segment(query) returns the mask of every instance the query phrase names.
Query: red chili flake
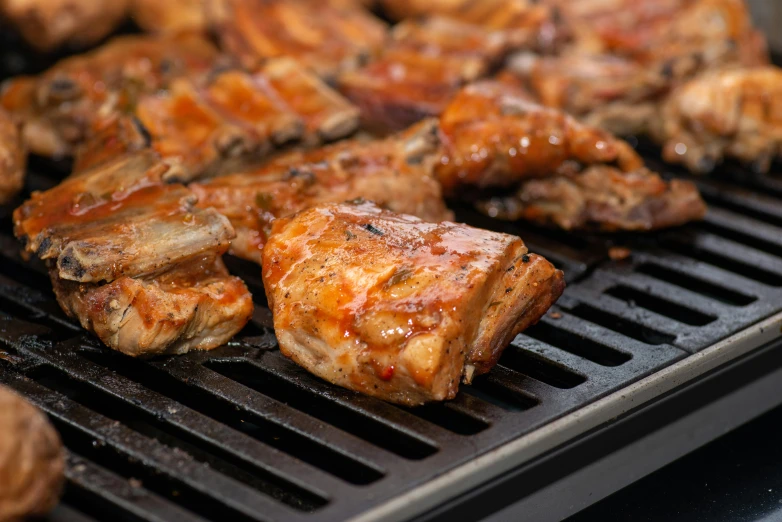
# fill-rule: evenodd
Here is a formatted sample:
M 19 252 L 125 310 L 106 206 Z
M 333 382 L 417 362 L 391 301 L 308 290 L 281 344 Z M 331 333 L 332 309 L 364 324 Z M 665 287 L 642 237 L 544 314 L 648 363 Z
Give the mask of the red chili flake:
M 379 376 L 381 380 L 387 381 L 391 380 L 394 374 L 395 368 L 392 364 L 382 370 Z

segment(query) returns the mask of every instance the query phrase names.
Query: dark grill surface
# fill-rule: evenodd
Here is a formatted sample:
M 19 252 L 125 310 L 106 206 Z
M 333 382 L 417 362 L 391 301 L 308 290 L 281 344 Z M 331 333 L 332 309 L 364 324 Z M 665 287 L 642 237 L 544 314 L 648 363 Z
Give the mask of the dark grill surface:
M 570 285 L 556 309 L 508 347 L 498 366 L 448 403 L 405 409 L 329 385 L 290 363 L 277 351 L 257 267 L 231 258 L 228 266 L 245 279 L 259 302 L 253 322 L 228 346 L 206 353 L 145 361 L 135 360 L 107 350 L 62 315 L 42 266 L 21 261 L 6 208 L 0 228 L 0 381 L 23 393 L 50 415 L 69 449 L 68 483 L 64 501 L 53 519 L 82 520 L 342 520 L 369 509 L 479 455 L 704 348 L 782 309 L 782 176 L 754 176 L 736 167 L 726 167 L 720 175 L 698 181 L 712 208 L 705 222 L 657 235 L 606 237 L 564 233 L 494 222 L 466 210 L 459 213 L 464 221 L 522 235 L 532 248 L 566 270 Z M 32 163 L 27 189 L 45 189 L 62 176 L 63 167 L 39 160 Z M 630 247 L 633 256 L 623 261 L 610 261 L 607 250 L 615 244 Z

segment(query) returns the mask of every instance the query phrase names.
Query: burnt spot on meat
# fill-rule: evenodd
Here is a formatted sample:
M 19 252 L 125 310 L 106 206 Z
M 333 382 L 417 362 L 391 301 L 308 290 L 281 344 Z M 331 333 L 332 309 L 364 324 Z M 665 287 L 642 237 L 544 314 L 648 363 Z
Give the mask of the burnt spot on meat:
M 71 256 L 65 255 L 58 260 L 58 266 L 61 272 L 64 272 L 72 276 L 77 280 L 83 278 L 86 273 L 86 269 L 81 264 L 78 260 Z
M 362 228 L 375 235 L 379 236 L 383 236 L 385 233 L 381 230 L 375 227 L 371 224 L 368 223 L 363 225 L 362 224 Z
M 150 147 L 152 142 L 152 135 L 139 118 L 133 115 L 131 119 L 132 123 L 141 137 L 143 138 L 145 148 L 146 147 Z

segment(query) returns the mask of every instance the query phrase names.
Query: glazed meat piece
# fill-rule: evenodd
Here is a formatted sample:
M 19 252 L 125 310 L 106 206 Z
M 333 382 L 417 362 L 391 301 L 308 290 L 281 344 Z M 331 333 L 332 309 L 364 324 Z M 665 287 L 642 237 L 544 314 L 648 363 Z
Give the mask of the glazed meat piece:
M 381 4 L 385 13 L 396 19 L 441 16 L 466 23 L 480 26 L 487 30 L 501 32 L 513 49 L 530 49 L 538 51 L 550 51 L 565 38 L 566 34 L 558 20 L 558 13 L 553 9 L 534 0 L 382 0 Z
M 208 27 L 204 4 L 204 0 L 130 0 L 131 5 L 130 12 L 135 23 L 146 32 L 157 33 L 166 33 L 173 34 L 187 32 L 205 33 Z
M 184 75 L 195 77 L 211 69 L 217 56 L 217 50 L 205 40 L 191 36 L 175 37 L 124 36 L 116 38 L 94 51 L 62 60 L 50 69 L 36 77 L 16 77 L 4 85 L 0 104 L 16 119 L 23 123 L 23 140 L 31 152 L 47 156 L 65 156 L 73 153 L 73 147 L 85 139 L 95 118 L 108 116 L 116 110 L 125 111 L 133 108 L 140 94 L 154 92 L 167 86 L 173 79 Z
M 435 171 L 447 195 L 457 195 L 474 202 L 479 209 L 491 216 L 503 219 L 526 219 L 567 229 L 596 228 L 607 231 L 626 230 L 648 230 L 672 226 L 702 218 L 707 210 L 695 186 L 683 181 L 666 182 L 643 166 L 643 161 L 628 144 L 603 131 L 580 124 L 560 111 L 542 107 L 524 98 L 524 93 L 506 84 L 486 81 L 471 85 L 462 90 L 442 116 L 440 125 L 444 144 L 444 154 Z
M 439 115 L 449 101 L 462 85 L 486 75 L 492 66 L 502 58 L 506 50 L 506 39 L 499 33 L 492 33 L 481 28 L 443 18 L 431 18 L 421 21 L 416 20 L 403 22 L 394 28 L 390 41 L 378 59 L 359 70 L 341 75 L 338 88 L 361 109 L 364 127 L 377 131 L 400 130 L 426 117 Z
M 310 146 L 346 136 L 358 128 L 359 110 L 289 58 L 270 61 L 255 74 L 232 70 L 211 75 L 202 81 L 180 78 L 173 81 L 167 90 L 139 97 L 131 118 L 114 114 L 94 125 L 93 135 L 79 151 L 76 166 L 80 170 L 122 151 L 138 150 L 149 146 L 161 155 L 173 168 L 169 175 L 181 181 L 205 178 L 232 171 L 265 157 L 276 148 L 294 142 L 300 145 Z
M 228 275 L 219 258 L 228 248 L 235 233 L 228 220 L 213 209 L 198 209 L 194 194 L 181 185 L 163 183 L 170 168 L 149 149 L 120 157 L 72 176 L 48 191 L 33 194 L 32 198 L 14 212 L 15 234 L 25 242 L 25 251 L 45 261 L 49 267 L 58 300 L 67 313 L 78 318 L 84 327 L 94 332 L 110 347 L 130 355 L 147 355 L 213 348 L 226 341 L 243 327 L 252 311 L 251 297 L 241 281 Z
M 509 68 L 529 90 L 535 100 L 546 106 L 562 110 L 576 117 L 583 123 L 600 128 L 617 135 L 637 135 L 646 132 L 662 98 L 667 94 L 672 83 L 670 77 L 659 68 L 650 67 L 624 57 L 606 54 L 564 53 L 558 56 L 517 55 L 509 62 Z
M 40 51 L 51 51 L 66 44 L 79 47 L 90 45 L 105 37 L 115 29 L 126 16 L 129 0 L 96 1 L 92 0 L 0 0 L 0 18 L 6 19 L 25 39 L 30 45 Z
M 519 237 L 483 230 L 452 222 L 428 223 L 414 217 L 385 211 L 369 203 L 320 205 L 274 222 L 271 236 L 263 251 L 263 279 L 281 352 L 314 374 L 338 385 L 394 402 L 410 406 L 455 397 L 460 380 L 469 384 L 474 376 L 489 371 L 496 363 L 505 347 L 520 332 L 536 322 L 558 298 L 564 289 L 563 275 L 545 259 L 529 252 Z
M 0 205 L 8 202 L 21 190 L 24 181 L 25 161 L 26 157 L 18 128 L 6 113 L 0 110 Z
M 215 209 L 230 219 L 238 235 L 232 242 L 231 253 L 258 263 L 273 220 L 321 203 L 334 202 L 365 198 L 393 211 L 415 215 L 429 221 L 440 221 L 452 218 L 443 201 L 440 188 L 432 173 L 434 162 L 439 158 L 436 122 L 431 120 L 422 123 L 400 135 L 381 140 L 364 141 L 350 140 L 307 152 L 290 152 L 258 168 L 220 177 L 201 184 L 193 184 L 189 187 L 198 196 L 201 207 Z
M 677 89 L 666 101 L 653 129 L 653 137 L 663 145 L 663 155 L 666 161 L 683 164 L 692 171 L 702 173 L 709 172 L 726 158 L 733 158 L 743 162 L 752 163 L 757 170 L 767 172 L 771 162 L 782 154 L 782 71 L 778 67 L 763 67 L 717 71 L 697 78 Z
M 467 86 L 457 94 L 440 117 L 440 125 L 444 146 L 443 160 L 435 168 L 446 195 L 451 195 L 467 186 L 480 189 L 511 186 L 526 178 L 549 176 L 569 161 L 584 164 L 617 164 L 624 170 L 631 170 L 642 166 L 643 162 L 628 144 L 601 130 L 583 125 L 560 111 L 543 107 L 533 102 L 525 92 L 511 85 L 494 81 L 483 81 Z
M 332 81 L 342 72 L 356 67 L 367 60 L 384 43 L 386 28 L 382 22 L 363 9 L 344 2 L 324 2 L 316 0 L 292 0 L 280 1 L 258 0 L 206 0 L 207 17 L 214 26 L 214 30 L 223 49 L 240 60 L 245 67 L 252 69 L 268 57 L 290 56 L 323 78 Z
M 9 522 L 44 516 L 55 507 L 61 494 L 64 481 L 65 453 L 59 436 L 44 414 L 19 395 L 6 387 L 0 385 L 0 485 L 0 520 Z

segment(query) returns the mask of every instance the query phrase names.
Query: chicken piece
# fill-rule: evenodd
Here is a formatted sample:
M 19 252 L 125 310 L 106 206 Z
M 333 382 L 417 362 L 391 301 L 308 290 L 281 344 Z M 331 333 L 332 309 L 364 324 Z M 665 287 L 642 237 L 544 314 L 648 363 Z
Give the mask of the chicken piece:
M 58 434 L 43 413 L 19 395 L 4 386 L 0 386 L 0 485 L 0 520 L 11 522 L 44 516 L 55 507 L 61 494 L 64 481 L 65 459 L 65 452 Z
M 489 32 L 481 28 L 443 18 L 431 18 L 421 21 L 406 21 L 394 28 L 389 44 L 378 59 L 359 70 L 343 74 L 339 81 L 339 90 L 361 109 L 364 128 L 381 132 L 400 130 L 424 118 L 439 115 L 461 86 L 488 73 L 492 65 L 500 61 L 506 50 L 505 38 L 501 34 Z
M 297 151 L 286 154 L 258 168 L 214 179 L 201 184 L 191 184 L 189 188 L 197 195 L 202 208 L 213 208 L 230 219 L 238 236 L 232 241 L 230 253 L 260 263 L 262 250 L 274 219 L 287 216 L 316 204 L 365 198 L 393 211 L 415 215 L 429 221 L 440 221 L 453 218 L 442 200 L 440 187 L 432 173 L 439 146 L 436 122 L 431 120 L 422 123 L 400 135 L 381 140 L 367 141 L 343 141 L 327 147 L 306 152 Z
M 676 226 L 705 217 L 706 207 L 694 184 L 680 180 L 664 181 L 659 175 L 644 168 L 626 172 L 613 167 L 596 165 L 577 172 L 561 172 L 548 178 L 532 179 L 523 182 L 512 192 L 477 201 L 476 207 L 488 216 L 505 220 L 523 219 L 545 225 L 554 225 L 565 230 L 597 230 L 605 232 L 628 231 L 648 231 Z
M 544 108 L 525 99 L 523 93 L 506 84 L 487 81 L 471 85 L 462 90 L 442 116 L 440 125 L 445 146 L 443 158 L 435 169 L 446 194 L 462 196 L 475 203 L 478 209 L 493 217 L 504 219 L 525 219 L 558 226 L 565 229 L 597 228 L 605 231 L 628 230 L 648 230 L 681 224 L 704 216 L 706 208 L 695 186 L 683 181 L 666 182 L 643 166 L 643 161 L 627 143 L 605 132 L 580 124 L 560 111 Z
M 140 28 L 147 32 L 156 33 L 172 34 L 188 32 L 204 33 L 209 29 L 204 6 L 204 0 L 130 0 L 131 5 L 130 12 L 133 19 Z
M 0 204 L 7 203 L 23 188 L 26 158 L 17 125 L 0 109 Z
M 175 37 L 124 36 L 115 38 L 98 49 L 85 54 L 64 59 L 39 76 L 14 78 L 4 85 L 0 103 L 13 117 L 23 123 L 22 133 L 25 144 L 31 152 L 46 156 L 66 156 L 72 154 L 74 146 L 85 139 L 95 119 L 109 115 L 116 110 L 125 111 L 133 109 L 140 94 L 155 92 L 167 86 L 173 79 L 185 75 L 195 77 L 211 69 L 217 56 L 217 50 L 205 40 L 191 36 Z
M 551 51 L 566 37 L 555 10 L 534 0 L 382 0 L 381 4 L 385 13 L 395 19 L 441 16 L 466 23 L 480 26 L 487 30 L 501 32 L 512 49 L 526 49 L 540 51 Z
M 782 70 L 772 66 L 716 71 L 699 77 L 677 89 L 666 101 L 653 128 L 652 136 L 663 145 L 663 156 L 666 161 L 683 164 L 697 174 L 709 172 L 726 158 L 733 158 L 743 162 L 752 163 L 758 171 L 767 172 L 773 160 L 782 154 Z
M 0 17 L 9 21 L 19 32 L 31 46 L 40 51 L 51 51 L 66 44 L 78 47 L 86 46 L 97 42 L 113 31 L 125 18 L 130 0 L 97 1 L 93 0 L 0 0 Z
M 14 212 L 15 234 L 25 242 L 25 251 L 45 261 L 49 267 L 58 300 L 65 311 L 112 348 L 130 355 L 152 355 L 218 347 L 242 328 L 252 312 L 251 296 L 240 280 L 229 276 L 220 261 L 235 234 L 228 220 L 213 209 L 197 208 L 194 194 L 181 185 L 163 183 L 172 168 L 147 148 L 140 152 L 124 155 L 72 176 L 48 191 L 33 194 L 32 198 Z
M 258 0 L 206 0 L 208 19 L 213 23 L 215 32 L 222 48 L 239 59 L 246 68 L 253 69 L 266 58 L 282 56 L 292 57 L 324 79 L 332 81 L 342 72 L 353 69 L 362 64 L 381 47 L 385 39 L 386 27 L 382 22 L 363 9 L 344 2 L 337 3 L 314 0 L 294 0 L 280 1 Z
M 263 69 L 253 74 L 231 70 L 213 75 L 206 81 L 195 81 L 184 78 L 175 79 L 166 91 L 141 96 L 138 100 L 132 118 L 114 114 L 94 125 L 93 135 L 79 151 L 76 163 L 77 170 L 95 164 L 117 153 L 151 147 L 174 167 L 171 174 L 181 181 L 206 178 L 239 169 L 266 156 L 276 147 L 293 142 L 310 146 L 342 137 L 353 132 L 358 126 L 359 110 L 289 58 L 269 61 Z
M 392 213 L 365 202 L 314 206 L 292 217 L 276 220 L 263 254 L 263 280 L 274 321 L 274 328 L 282 353 L 316 375 L 338 385 L 407 406 L 455 397 L 460 380 L 469 384 L 474 376 L 491 370 L 506 346 L 520 332 L 536 322 L 564 291 L 563 274 L 539 255 L 530 254 L 520 238 L 449 222 L 431 224 L 412 216 Z
M 662 98 L 668 93 L 671 86 L 670 76 L 658 68 L 650 68 L 630 59 L 608 54 L 593 54 L 565 53 L 558 56 L 547 56 L 517 55 L 509 62 L 509 68 L 522 82 L 537 101 L 546 106 L 562 110 L 574 116 L 584 123 L 618 135 L 638 135 L 646 132 Z
M 494 81 L 483 81 L 465 87 L 453 99 L 439 119 L 444 146 L 443 159 L 434 169 L 446 195 L 452 195 L 466 186 L 482 189 L 494 187 L 509 187 L 527 178 L 549 176 L 565 163 L 572 162 L 584 164 L 616 164 L 626 171 L 642 167 L 643 161 L 628 144 L 601 130 L 583 125 L 560 111 L 543 107 L 531 101 L 526 93 L 510 85 Z
M 148 356 L 164 354 L 182 354 L 192 350 L 207 350 L 223 345 L 242 329 L 252 316 L 253 306 L 251 296 L 241 279 L 229 275 L 219 257 L 207 255 L 173 267 L 153 277 L 120 277 L 108 283 L 81 283 L 60 278 L 55 270 L 50 271 L 56 297 L 62 308 L 69 316 L 77 318 L 84 328 L 96 334 L 104 344 L 127 355 L 134 356 Z

